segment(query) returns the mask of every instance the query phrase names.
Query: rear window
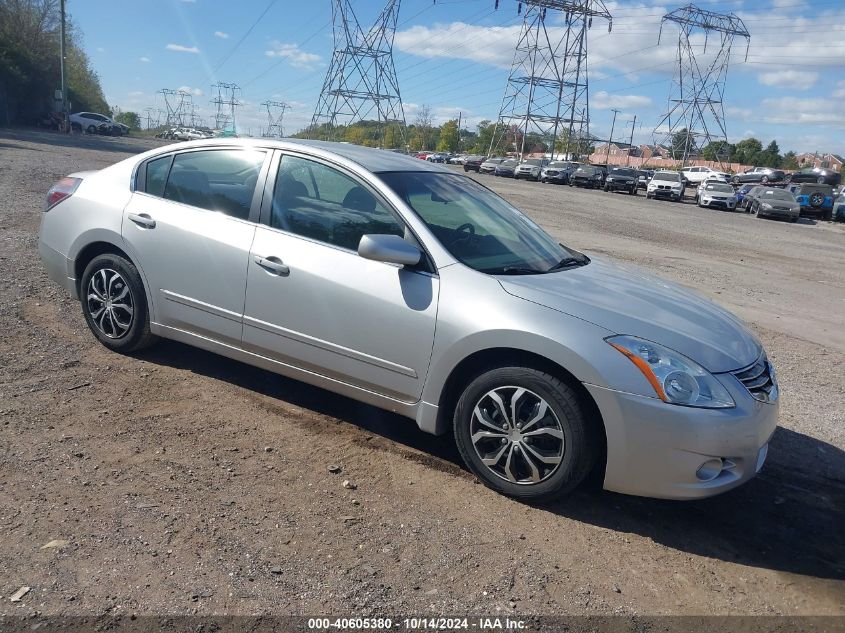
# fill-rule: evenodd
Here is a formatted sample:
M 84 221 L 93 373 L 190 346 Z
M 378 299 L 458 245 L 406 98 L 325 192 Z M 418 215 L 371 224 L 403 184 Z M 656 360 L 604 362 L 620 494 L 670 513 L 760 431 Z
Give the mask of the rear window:
M 764 200 L 769 199 L 794 202 L 795 200 L 793 196 L 790 192 L 778 189 L 772 190 L 766 190 L 761 193 L 760 198 Z
M 636 177 L 637 173 L 634 169 L 618 168 L 614 168 L 611 173 L 611 175 L 616 176 L 621 176 Z
M 149 161 L 146 165 L 145 184 L 145 193 L 159 197 L 163 196 L 172 155 L 160 158 Z
M 728 185 L 724 184 L 712 183 L 708 183 L 705 187 L 705 191 L 710 191 L 728 193 L 733 193 L 734 191 L 732 187 Z
M 668 172 L 658 172 L 653 175 L 653 180 L 674 182 L 678 182 L 680 179 L 680 175 L 676 173 Z
M 173 165 L 164 192 L 163 198 L 211 211 L 218 211 L 242 219 L 248 219 L 251 204 L 259 173 L 265 157 L 265 152 L 254 150 L 208 150 L 177 154 L 174 158 Z

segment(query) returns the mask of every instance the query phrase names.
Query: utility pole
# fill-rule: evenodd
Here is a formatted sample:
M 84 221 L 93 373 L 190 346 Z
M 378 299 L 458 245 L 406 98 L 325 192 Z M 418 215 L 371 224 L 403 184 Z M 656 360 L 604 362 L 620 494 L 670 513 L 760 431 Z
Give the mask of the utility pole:
M 67 107 L 67 96 L 65 76 L 65 58 L 66 36 L 66 23 L 65 0 L 60 0 L 61 27 L 60 48 L 60 55 L 61 109 L 63 124 L 65 128 L 65 132 L 69 131 Z
M 634 132 L 636 125 L 637 116 L 635 114 L 632 121 L 628 121 L 627 124 L 631 125 L 631 132 L 628 151 L 626 159 L 626 166 L 628 166 L 630 162 L 630 158 L 631 152 L 633 148 L 633 138 Z
M 610 146 L 615 128 L 615 121 L 617 116 L 620 111 L 616 109 L 612 109 L 613 113 L 614 113 L 611 131 L 610 136 L 607 141 L 606 150 L 606 159 L 605 164 L 607 165 L 609 162 Z
M 462 118 L 462 112 L 459 111 L 458 130 L 458 151 L 460 152 L 462 149 L 461 126 Z

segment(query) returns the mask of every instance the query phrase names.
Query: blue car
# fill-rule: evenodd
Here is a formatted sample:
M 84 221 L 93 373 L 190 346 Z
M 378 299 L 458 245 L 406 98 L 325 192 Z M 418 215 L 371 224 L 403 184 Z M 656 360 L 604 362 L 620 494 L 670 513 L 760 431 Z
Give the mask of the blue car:
M 795 196 L 796 200 L 801 206 L 801 216 L 816 215 L 825 220 L 831 220 L 833 215 L 834 195 L 832 186 L 827 184 L 819 184 L 804 183 L 791 185 L 787 188 Z
M 738 209 L 745 208 L 745 204 L 744 201 L 747 194 L 757 185 L 753 184 L 745 184 L 736 191 L 735 196 L 737 201 L 736 208 Z

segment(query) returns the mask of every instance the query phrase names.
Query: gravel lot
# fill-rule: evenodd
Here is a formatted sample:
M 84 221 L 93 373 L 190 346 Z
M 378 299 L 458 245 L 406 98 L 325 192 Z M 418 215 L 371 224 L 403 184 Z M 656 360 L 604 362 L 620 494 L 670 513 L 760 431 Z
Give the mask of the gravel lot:
M 157 141 L 69 138 L 47 133 L 1 131 L 0 136 L 0 591 L 0 615 L 224 614 L 832 614 L 845 615 L 845 326 L 845 226 L 804 220 L 795 225 L 674 203 L 482 176 L 480 180 L 508 198 L 566 244 L 588 253 L 630 262 L 697 289 L 742 316 L 761 337 L 779 371 L 782 393 L 781 423 L 762 474 L 747 487 L 701 502 L 661 502 L 584 489 L 553 507 L 529 507 L 504 498 L 479 485 L 462 467 L 450 443 L 420 433 L 410 421 L 180 344 L 165 342 L 136 357 L 119 356 L 98 345 L 85 327 L 80 308 L 47 279 L 37 256 L 36 235 L 44 196 L 52 181 L 72 171 L 100 168 L 155 145 Z M 8 598 L 23 585 L 32 589 L 19 603 Z

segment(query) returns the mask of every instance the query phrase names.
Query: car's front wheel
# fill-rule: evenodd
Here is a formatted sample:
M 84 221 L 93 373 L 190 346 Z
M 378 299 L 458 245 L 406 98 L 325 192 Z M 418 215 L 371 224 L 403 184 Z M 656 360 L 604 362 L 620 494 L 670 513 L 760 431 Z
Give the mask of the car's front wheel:
M 131 262 L 116 254 L 104 254 L 96 257 L 86 266 L 80 285 L 80 298 L 84 316 L 89 327 L 97 339 L 105 346 L 114 351 L 125 353 L 136 351 L 152 345 L 158 338 L 150 332 L 149 313 L 143 284 L 137 269 Z
M 568 494 L 586 478 L 595 463 L 596 457 L 595 443 L 583 405 L 575 390 L 555 377 L 537 370 L 520 367 L 505 367 L 490 370 L 474 379 L 463 392 L 454 413 L 454 433 L 458 449 L 468 467 L 489 487 L 509 496 L 531 501 L 546 501 Z

